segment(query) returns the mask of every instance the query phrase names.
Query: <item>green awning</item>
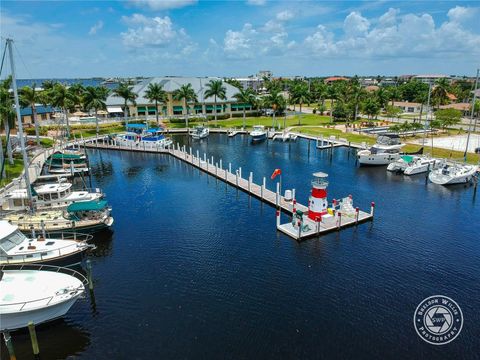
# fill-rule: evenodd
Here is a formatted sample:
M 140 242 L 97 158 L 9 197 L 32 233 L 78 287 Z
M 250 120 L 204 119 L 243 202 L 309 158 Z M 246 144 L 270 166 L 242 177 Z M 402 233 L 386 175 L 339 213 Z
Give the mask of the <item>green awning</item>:
M 404 155 L 400 157 L 406 162 L 409 163 L 413 161 L 413 157 L 408 155 Z
M 208 110 L 214 110 L 214 105 L 207 105 L 206 108 Z M 217 105 L 217 110 L 222 110 L 222 105 Z
M 72 160 L 81 159 L 81 156 L 76 154 L 68 154 L 58 153 L 54 153 L 51 157 L 51 158 L 56 160 L 60 160 L 64 159 L 65 160 Z
M 202 105 L 195 105 L 194 108 L 196 110 L 202 110 Z
M 146 111 L 146 107 L 144 106 L 138 106 L 137 109 L 137 111 L 145 112 Z
M 90 211 L 98 211 L 103 209 L 108 206 L 106 205 L 108 204 L 106 200 L 101 200 L 97 201 L 93 201 L 77 202 L 73 203 L 67 207 L 67 211 L 69 212 Z

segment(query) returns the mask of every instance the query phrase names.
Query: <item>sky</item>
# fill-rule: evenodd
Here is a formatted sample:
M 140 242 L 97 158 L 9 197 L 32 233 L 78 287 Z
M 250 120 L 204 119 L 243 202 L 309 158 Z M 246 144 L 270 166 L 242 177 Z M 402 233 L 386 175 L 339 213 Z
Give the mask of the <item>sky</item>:
M 278 1 L 260 0 L 217 1 L 189 0 L 61 1 L 43 1 L 1 0 L 0 5 L 0 31 L 3 43 L 6 37 L 14 38 L 17 78 L 33 78 L 161 76 L 201 76 L 244 77 L 255 74 L 260 70 L 271 70 L 275 76 L 450 74 L 473 76 L 480 65 L 480 3 L 476 1 Z

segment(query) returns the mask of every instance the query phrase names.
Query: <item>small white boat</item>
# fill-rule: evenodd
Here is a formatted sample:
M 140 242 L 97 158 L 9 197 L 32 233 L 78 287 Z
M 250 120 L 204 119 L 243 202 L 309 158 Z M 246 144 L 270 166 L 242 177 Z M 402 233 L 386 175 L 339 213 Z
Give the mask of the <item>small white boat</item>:
M 403 171 L 405 175 L 413 175 L 423 173 L 437 169 L 443 164 L 443 160 L 433 158 L 423 157 L 418 157 L 414 160 L 408 164 L 407 168 Z
M 81 191 L 72 191 L 72 184 L 67 182 L 62 181 L 58 183 L 47 183 L 32 188 L 34 207 L 39 210 L 47 209 L 64 208 L 74 202 L 93 201 L 103 198 L 103 194 L 99 188 Z M 27 191 L 26 189 L 16 189 L 7 193 L 1 200 L 1 209 L 5 211 L 19 211 L 28 209 L 28 203 L 29 203 Z
M 62 233 L 60 238 L 51 239 L 42 235 L 35 238 L 29 238 L 20 231 L 17 226 L 12 225 L 5 221 L 0 219 L 0 265 L 13 264 L 35 264 L 39 263 L 46 264 L 52 264 L 68 266 L 81 262 L 86 250 L 93 247 L 86 242 L 93 237 L 90 235 L 86 235 L 74 233 Z
M 383 134 L 378 136 L 377 143 L 373 145 L 370 149 L 360 150 L 357 153 L 357 157 L 360 165 L 387 165 L 391 163 L 400 159 L 400 149 L 405 145 L 400 142 L 399 136 L 395 134 Z
M 83 275 L 73 270 L 45 265 L 37 267 L 28 266 L 29 269 L 18 269 L 6 267 L 0 268 L 0 309 L 0 331 L 9 331 L 26 327 L 30 321 L 38 325 L 64 316 L 78 299 L 83 296 L 88 281 Z
M 196 140 L 203 139 L 209 136 L 209 128 L 207 128 L 203 126 L 198 126 L 194 128 L 193 132 L 191 132 L 191 137 Z
M 473 165 L 462 164 L 454 163 L 447 163 L 435 170 L 430 172 L 429 176 L 429 180 L 433 183 L 440 185 L 447 185 L 467 183 L 471 181 L 477 172 L 477 167 Z
M 267 136 L 267 131 L 265 130 L 265 126 L 261 125 L 255 125 L 250 133 L 251 139 L 252 137 L 252 142 L 258 142 L 266 140 Z

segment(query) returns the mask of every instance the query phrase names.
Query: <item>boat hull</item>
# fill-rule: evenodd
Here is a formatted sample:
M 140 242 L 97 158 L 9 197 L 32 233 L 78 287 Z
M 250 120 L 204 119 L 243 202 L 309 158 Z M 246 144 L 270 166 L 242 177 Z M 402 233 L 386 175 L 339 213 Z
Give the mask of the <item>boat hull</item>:
M 254 142 L 259 142 L 263 141 L 267 139 L 267 134 L 265 133 L 266 134 L 258 135 L 251 135 L 251 141 Z
M 22 328 L 27 327 L 29 322 L 32 322 L 37 325 L 57 319 L 62 317 L 66 314 L 83 292 L 63 302 L 54 304 L 45 308 L 30 310 L 32 311 L 24 311 L 8 313 L 0 313 L 0 331 L 10 331 Z
M 75 252 L 54 258 L 43 259 L 37 259 L 33 258 L 30 262 L 29 259 L 22 259 L 16 260 L 14 256 L 13 259 L 9 259 L 2 257 L 0 261 L 0 265 L 26 265 L 31 264 L 48 265 L 52 265 L 64 267 L 70 267 L 82 263 L 85 256 L 85 252 L 83 249 Z
M 474 175 L 474 173 L 470 174 L 466 174 L 461 176 L 452 177 L 446 176 L 436 176 L 436 174 L 432 173 L 430 173 L 429 178 L 430 181 L 435 184 L 440 185 L 445 185 L 464 184 L 469 183 L 472 179 Z
M 389 164 L 400 159 L 400 154 L 382 154 L 368 155 L 358 154 L 357 156 L 359 164 L 362 166 L 384 166 Z

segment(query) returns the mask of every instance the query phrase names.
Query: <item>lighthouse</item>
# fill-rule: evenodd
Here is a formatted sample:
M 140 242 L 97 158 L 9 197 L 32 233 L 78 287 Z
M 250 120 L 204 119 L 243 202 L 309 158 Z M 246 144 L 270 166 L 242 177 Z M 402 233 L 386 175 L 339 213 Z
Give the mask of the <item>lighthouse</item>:
M 328 174 L 322 172 L 318 172 L 313 174 L 312 187 L 311 192 L 311 196 L 309 197 L 308 218 L 314 221 L 320 221 L 323 215 L 327 214 L 328 203 L 327 198 L 327 193 L 326 189 L 328 185 L 328 181 L 327 180 Z

